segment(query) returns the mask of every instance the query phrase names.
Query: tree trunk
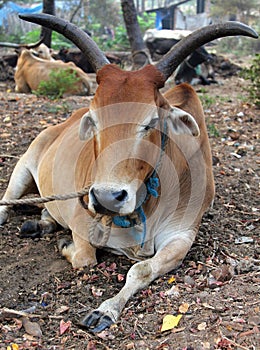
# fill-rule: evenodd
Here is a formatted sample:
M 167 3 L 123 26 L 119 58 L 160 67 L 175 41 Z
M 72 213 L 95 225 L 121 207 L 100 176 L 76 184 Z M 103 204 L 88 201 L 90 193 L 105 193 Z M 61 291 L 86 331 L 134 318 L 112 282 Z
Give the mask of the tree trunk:
M 54 15 L 55 15 L 55 0 L 43 0 L 43 13 Z M 49 47 L 51 47 L 51 42 L 52 30 L 48 28 L 44 27 L 42 27 L 41 32 L 41 37 L 44 37 L 44 44 L 48 46 Z
M 147 49 L 142 36 L 138 22 L 136 9 L 133 0 L 121 0 L 121 5 L 125 24 L 129 41 L 130 43 L 132 54 L 132 59 L 133 63 L 132 70 L 136 70 L 151 62 L 150 55 L 148 49 Z
M 79 10 L 81 9 L 82 5 L 84 0 L 80 0 L 74 11 L 71 16 L 69 21 L 72 22 L 73 22 L 74 18 Z

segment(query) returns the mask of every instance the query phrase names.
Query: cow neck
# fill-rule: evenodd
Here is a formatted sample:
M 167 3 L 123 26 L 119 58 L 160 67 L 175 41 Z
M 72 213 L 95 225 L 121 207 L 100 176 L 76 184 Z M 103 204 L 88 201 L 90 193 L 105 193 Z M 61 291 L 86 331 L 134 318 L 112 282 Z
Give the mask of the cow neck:
M 157 199 L 159 195 L 157 190 L 160 185 L 160 182 L 158 176 L 158 171 L 161 165 L 163 155 L 165 151 L 167 145 L 168 139 L 167 133 L 168 129 L 166 120 L 164 120 L 163 127 L 163 131 L 161 131 L 161 150 L 159 159 L 157 163 L 151 176 L 147 179 L 145 183 L 147 191 L 146 197 L 143 201 L 135 210 L 131 215 L 123 216 L 114 216 L 111 221 L 117 226 L 124 228 L 127 228 L 135 226 L 142 223 L 143 228 L 141 240 L 138 236 L 137 239 L 141 241 L 140 247 L 143 248 L 145 242 L 147 229 L 146 221 L 147 221 L 146 215 L 144 211 L 143 206 L 149 199 L 151 196 Z

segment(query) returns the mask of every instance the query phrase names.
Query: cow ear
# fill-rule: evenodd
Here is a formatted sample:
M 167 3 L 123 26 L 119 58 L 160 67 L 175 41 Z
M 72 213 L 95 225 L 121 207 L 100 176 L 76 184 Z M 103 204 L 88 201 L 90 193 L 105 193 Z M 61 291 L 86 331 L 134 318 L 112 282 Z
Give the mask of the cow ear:
M 96 127 L 95 123 L 93 119 L 90 115 L 90 112 L 85 113 L 81 119 L 79 129 L 79 137 L 81 141 L 84 141 L 92 137 L 94 133 L 94 131 Z
M 197 137 L 201 134 L 200 133 L 199 127 L 196 121 L 192 115 L 185 111 L 176 107 L 171 107 L 170 114 L 168 117 L 169 123 L 170 128 L 173 133 L 178 135 L 185 134 Z

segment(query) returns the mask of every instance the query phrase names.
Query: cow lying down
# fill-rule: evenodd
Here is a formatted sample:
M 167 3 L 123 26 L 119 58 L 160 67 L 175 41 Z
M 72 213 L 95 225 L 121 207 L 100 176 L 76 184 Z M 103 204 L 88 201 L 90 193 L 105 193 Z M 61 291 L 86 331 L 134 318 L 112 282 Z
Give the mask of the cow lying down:
M 72 242 L 63 240 L 58 244 L 61 252 L 75 268 L 96 265 L 96 248 L 101 247 L 129 257 L 137 261 L 128 271 L 125 285 L 118 294 L 105 301 L 95 310 L 87 315 L 80 323 L 94 332 L 99 332 L 117 321 L 127 301 L 139 290 L 146 287 L 156 278 L 178 267 L 191 247 L 203 215 L 213 199 L 214 191 L 210 148 L 201 104 L 194 90 L 188 84 L 181 84 L 162 95 L 159 90 L 183 59 L 194 49 L 220 36 L 235 35 L 258 36 L 252 29 L 242 24 L 233 22 L 205 27 L 183 40 L 155 65 L 149 65 L 137 71 L 124 71 L 108 62 L 104 55 L 87 35 L 76 27 L 53 16 L 40 14 L 24 16 L 27 20 L 44 25 L 63 33 L 76 44 L 87 56 L 97 73 L 98 88 L 89 108 L 79 109 L 65 122 L 45 130 L 33 141 L 28 150 L 17 163 L 4 196 L 5 200 L 19 198 L 35 187 L 41 196 L 73 192 L 88 186 L 90 192 L 82 198 L 46 203 L 39 226 L 44 230 L 53 229 L 56 222 L 72 231 Z M 3 205 L 0 209 L 0 225 L 8 219 L 8 207 Z M 111 222 L 111 230 L 107 230 L 106 222 Z
M 49 56 L 45 57 L 46 53 L 43 49 L 48 48 L 42 44 L 43 45 L 38 48 L 40 57 L 36 57 L 34 52 L 30 50 L 23 48 L 19 55 L 15 72 L 15 92 L 27 93 L 37 89 L 41 81 L 46 81 L 50 79 L 50 73 L 53 71 L 62 70 L 66 70 L 70 73 L 75 72 L 75 75 L 78 80 L 74 85 L 66 89 L 64 94 L 71 95 L 71 94 L 88 95 L 91 93 L 91 87 L 90 80 L 87 74 L 74 64 L 75 63 L 70 62 L 66 63 L 60 60 L 56 61 Z

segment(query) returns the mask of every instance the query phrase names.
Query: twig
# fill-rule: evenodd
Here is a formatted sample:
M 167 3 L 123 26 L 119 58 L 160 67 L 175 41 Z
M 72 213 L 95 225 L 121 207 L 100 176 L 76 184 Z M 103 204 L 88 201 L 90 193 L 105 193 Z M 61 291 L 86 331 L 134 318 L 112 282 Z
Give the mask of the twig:
M 3 158 L 11 158 L 20 159 L 20 157 L 19 156 L 15 156 L 8 154 L 0 154 L 0 157 Z
M 199 264 L 201 264 L 208 267 L 214 269 L 216 269 L 219 268 L 215 265 L 216 266 L 209 264 L 199 261 L 196 262 Z
M 61 315 L 56 315 L 58 316 L 53 315 L 49 315 L 47 316 L 51 319 L 61 319 L 64 317 Z
M 249 348 L 239 344 L 224 336 L 223 339 L 227 340 L 228 341 L 233 345 L 244 350 L 251 350 Z
M 19 316 L 22 317 L 22 316 L 27 317 L 42 317 L 42 315 L 40 315 L 28 313 L 24 311 L 20 311 L 12 309 L 6 308 L 5 307 L 0 309 L 0 318 L 11 318 Z
M 235 209 L 232 210 L 235 212 L 237 212 L 241 214 L 251 215 L 260 216 L 260 213 L 254 212 L 247 212 Z

